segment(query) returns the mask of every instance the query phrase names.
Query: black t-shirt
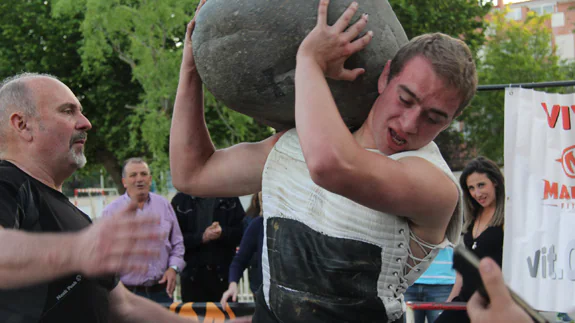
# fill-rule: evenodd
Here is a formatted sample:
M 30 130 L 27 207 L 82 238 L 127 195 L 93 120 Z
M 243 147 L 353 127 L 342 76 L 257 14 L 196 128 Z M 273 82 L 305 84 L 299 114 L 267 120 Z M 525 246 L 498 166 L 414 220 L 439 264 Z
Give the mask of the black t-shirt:
M 108 322 L 108 302 L 109 292 L 117 285 L 118 281 L 115 277 L 88 278 L 79 274 L 75 274 L 48 282 L 24 288 L 0 290 L 0 322 L 12 322 L 16 323 L 35 322 Z M 47 186 L 26 174 L 9 162 L 0 161 L 0 225 L 6 229 L 12 229 L 30 232 L 69 232 L 78 231 L 92 224 L 89 217 L 74 206 L 65 195 Z
M 503 240 L 504 237 L 503 226 L 489 227 L 486 229 L 475 239 L 473 237 L 473 230 L 474 224 L 472 224 L 464 236 L 464 245 L 479 258 L 489 257 L 496 261 L 496 262 L 501 268 L 502 262 Z M 468 283 L 467 285 L 464 279 L 459 295 L 460 301 L 468 301 L 475 291 Z

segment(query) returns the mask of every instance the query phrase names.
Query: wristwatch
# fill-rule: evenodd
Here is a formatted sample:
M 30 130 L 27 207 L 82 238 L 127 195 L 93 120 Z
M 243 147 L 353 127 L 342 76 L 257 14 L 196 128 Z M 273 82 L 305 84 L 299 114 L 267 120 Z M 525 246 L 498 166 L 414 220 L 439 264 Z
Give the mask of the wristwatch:
M 174 269 L 177 274 L 181 273 L 180 272 L 179 268 L 177 266 L 173 265 L 171 266 L 169 267 L 173 269 Z

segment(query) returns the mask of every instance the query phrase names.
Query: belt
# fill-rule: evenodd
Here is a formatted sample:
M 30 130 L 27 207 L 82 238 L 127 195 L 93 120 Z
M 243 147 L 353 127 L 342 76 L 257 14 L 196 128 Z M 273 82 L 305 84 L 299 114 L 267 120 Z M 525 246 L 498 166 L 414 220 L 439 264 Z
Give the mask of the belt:
M 149 286 L 139 285 L 125 285 L 126 288 L 131 291 L 135 293 L 135 292 L 139 292 L 154 293 L 164 291 L 166 290 L 167 283 L 162 283 L 164 284 L 157 284 Z

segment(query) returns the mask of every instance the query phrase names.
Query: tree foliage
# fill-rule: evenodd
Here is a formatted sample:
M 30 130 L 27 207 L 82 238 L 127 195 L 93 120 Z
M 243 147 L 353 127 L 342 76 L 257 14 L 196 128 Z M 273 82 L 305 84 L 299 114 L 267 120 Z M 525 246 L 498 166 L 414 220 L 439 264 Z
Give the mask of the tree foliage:
M 486 24 L 483 18 L 488 14 L 492 6 L 490 1 L 465 0 L 442 0 L 438 1 L 420 0 L 389 0 L 409 39 L 422 34 L 432 32 L 441 32 L 450 35 L 454 37 L 458 37 L 465 41 L 474 53 L 482 46 L 485 40 L 484 31 Z
M 122 159 L 132 154 L 141 154 L 144 150 L 144 145 L 139 143 L 140 131 L 128 133 L 130 110 L 125 109 L 125 104 L 136 104 L 141 88 L 137 83 L 132 82 L 131 70 L 118 59 L 109 55 L 104 58 L 106 62 L 97 73 L 82 71 L 82 60 L 79 51 L 83 43 L 83 37 L 80 28 L 83 18 L 83 11 L 64 17 L 52 17 L 51 2 L 39 0 L 4 0 L 0 5 L 0 79 L 22 72 L 36 72 L 54 74 L 69 86 L 79 98 L 86 114 L 93 124 L 93 128 L 90 132 L 86 153 L 91 166 L 81 173 L 92 173 L 95 167 L 105 166 L 108 174 L 112 175 L 116 183 L 120 183 L 119 165 Z M 128 142 L 135 143 L 128 146 Z
M 171 114 L 176 92 L 182 52 L 182 38 L 185 34 L 185 26 L 193 16 L 198 0 L 54 0 L 56 14 L 61 15 L 73 15 L 79 12 L 85 13 L 81 28 L 84 40 L 81 51 L 83 66 L 86 71 L 97 71 L 106 66 L 106 57 L 113 54 L 129 66 L 134 79 L 143 89 L 134 110 L 135 114 L 131 120 L 131 128 L 140 127 L 143 141 L 149 153 L 150 166 L 154 169 L 155 178 L 161 185 L 162 179 L 159 175 L 168 169 L 168 141 Z M 272 133 L 272 129 L 255 123 L 253 119 L 228 109 L 207 93 L 206 106 L 206 119 L 214 143 L 219 147 L 226 147 L 241 141 L 251 141 L 263 139 Z
M 523 21 L 508 20 L 505 16 L 509 9 L 494 11 L 490 18 L 490 33 L 479 62 L 479 78 L 480 84 L 501 84 L 535 82 L 566 80 L 570 77 L 565 66 L 556 53 L 555 47 L 551 45 L 552 36 L 551 31 L 544 22 L 551 17 L 547 15 L 539 16 L 532 12 L 528 12 L 527 18 Z M 463 117 L 467 139 L 477 148 L 479 153 L 499 162 L 503 161 L 504 97 L 503 91 L 493 91 L 489 92 L 479 92 L 469 108 L 464 112 Z M 548 88 L 548 92 L 560 91 L 560 88 Z
M 9 76 L 21 71 L 47 72 L 58 76 L 78 95 L 93 126 L 87 147 L 87 154 L 91 164 L 103 165 L 122 191 L 119 174 L 122 160 L 134 156 L 145 156 L 150 162 L 156 181 L 161 183 L 161 175 L 168 167 L 168 140 L 170 121 L 177 84 L 183 37 L 186 24 L 193 15 L 198 0 L 7 0 L 0 3 L 0 76 Z M 475 51 L 483 41 L 482 31 L 485 22 L 481 19 L 490 7 L 472 0 L 445 0 L 440 2 L 397 0 L 390 0 L 409 37 L 426 32 L 438 31 L 462 37 Z M 221 148 L 243 141 L 257 141 L 269 136 L 273 130 L 256 122 L 251 118 L 228 109 L 206 92 L 206 120 L 214 143 Z M 458 134 L 450 134 L 445 142 L 452 145 L 460 139 Z M 94 173 L 93 167 L 83 173 Z

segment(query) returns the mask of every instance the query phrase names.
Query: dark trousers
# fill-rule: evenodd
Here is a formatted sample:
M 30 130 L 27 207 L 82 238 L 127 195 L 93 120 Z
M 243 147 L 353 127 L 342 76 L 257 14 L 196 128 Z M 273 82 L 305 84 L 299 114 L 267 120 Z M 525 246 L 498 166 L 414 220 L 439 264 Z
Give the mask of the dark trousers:
M 126 288 L 135 294 L 159 303 L 166 304 L 171 304 L 173 301 L 166 292 L 166 288 L 167 284 L 166 283 L 162 284 L 158 284 L 151 286 L 135 286 L 125 285 Z
M 228 286 L 227 276 L 225 277 L 218 272 L 217 268 L 213 267 L 202 267 L 200 268 L 195 268 L 192 275 L 188 276 L 182 275 L 181 280 L 181 294 L 183 302 L 219 302 L 224 292 L 227 290 Z

